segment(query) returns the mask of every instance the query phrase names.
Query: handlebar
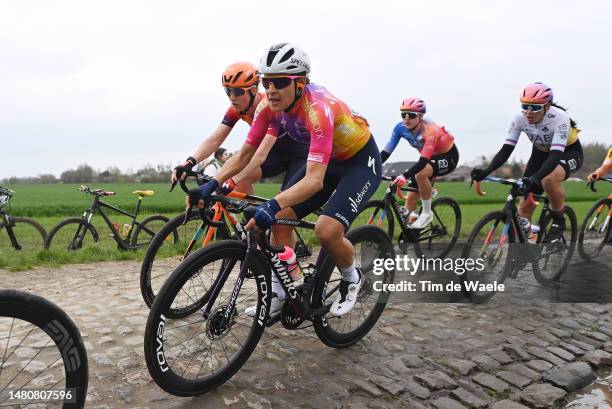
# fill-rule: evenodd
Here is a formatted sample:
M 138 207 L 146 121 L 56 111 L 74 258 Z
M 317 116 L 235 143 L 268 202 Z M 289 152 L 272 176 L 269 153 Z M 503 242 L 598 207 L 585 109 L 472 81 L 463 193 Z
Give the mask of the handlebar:
M 397 194 L 400 199 L 405 200 L 407 199 L 407 195 L 406 195 L 401 192 L 418 192 L 418 189 L 411 187 L 404 187 L 400 188 L 396 186 L 395 193 L 396 194 Z M 381 178 L 383 181 L 387 181 L 392 182 L 394 179 L 394 177 L 388 176 L 383 175 Z
M 524 185 L 521 180 L 509 179 L 505 179 L 497 177 L 492 176 L 488 176 L 483 179 L 483 181 L 489 181 L 511 186 L 517 188 L 519 192 L 523 193 Z M 484 196 L 488 193 L 482 190 L 481 181 L 476 181 L 472 180 L 470 185 L 470 189 L 475 181 L 476 185 L 475 190 L 479 196 Z M 535 199 L 533 193 L 528 193 L 526 198 L 529 203 L 533 205 L 537 205 L 538 203 Z
M 103 196 L 112 196 L 116 195 L 116 192 L 109 191 L 105 191 L 102 189 L 92 189 L 87 186 L 83 185 L 81 185 L 78 189 L 79 191 L 93 195 L 100 197 Z
M 598 181 L 602 180 L 608 182 L 612 182 L 612 178 L 605 177 L 601 177 L 591 182 L 587 182 L 587 188 L 590 188 L 592 192 L 597 192 L 597 190 L 595 187 L 595 183 Z

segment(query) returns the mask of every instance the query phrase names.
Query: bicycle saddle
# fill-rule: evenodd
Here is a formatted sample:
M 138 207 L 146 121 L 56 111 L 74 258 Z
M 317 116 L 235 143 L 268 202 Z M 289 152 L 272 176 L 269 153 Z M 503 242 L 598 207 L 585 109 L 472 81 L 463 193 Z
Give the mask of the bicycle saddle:
M 141 197 L 147 196 L 151 196 L 155 194 L 155 192 L 151 190 L 139 191 L 141 190 L 135 190 L 137 191 L 133 191 L 132 193 Z

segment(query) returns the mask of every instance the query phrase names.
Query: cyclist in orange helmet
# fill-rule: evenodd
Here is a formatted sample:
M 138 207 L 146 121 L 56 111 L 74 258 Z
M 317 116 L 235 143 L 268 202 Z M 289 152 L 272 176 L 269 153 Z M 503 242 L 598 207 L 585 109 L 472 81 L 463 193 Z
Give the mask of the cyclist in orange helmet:
M 196 165 L 214 153 L 226 139 L 237 122 L 242 119 L 250 126 L 253 122 L 257 106 L 265 98 L 265 94 L 257 92 L 260 80 L 258 70 L 254 64 L 247 62 L 237 62 L 227 67 L 222 75 L 222 84 L 231 104 L 217 128 L 198 146 L 193 154 L 186 159 L 184 163 L 175 168 L 171 178 L 173 182 L 179 178 L 184 178 L 184 172 L 191 169 Z M 252 184 L 262 177 L 271 177 L 286 172 L 284 183 L 290 179 L 300 168 L 305 163 L 309 145 L 288 140 L 282 132 L 278 137 L 268 134 L 247 167 L 243 171 L 226 182 L 222 188 L 225 193 L 235 189 L 248 194 L 253 194 Z

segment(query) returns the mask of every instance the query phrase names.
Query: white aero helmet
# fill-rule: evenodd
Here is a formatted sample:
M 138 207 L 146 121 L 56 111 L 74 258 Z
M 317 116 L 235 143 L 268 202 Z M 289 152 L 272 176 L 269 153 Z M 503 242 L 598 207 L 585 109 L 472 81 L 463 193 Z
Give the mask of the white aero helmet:
M 301 75 L 308 76 L 310 69 L 310 60 L 307 54 L 299 47 L 291 43 L 281 43 L 273 45 L 269 48 L 261 59 L 259 68 L 260 74 L 264 76 L 269 75 L 276 75 L 280 74 L 293 75 Z

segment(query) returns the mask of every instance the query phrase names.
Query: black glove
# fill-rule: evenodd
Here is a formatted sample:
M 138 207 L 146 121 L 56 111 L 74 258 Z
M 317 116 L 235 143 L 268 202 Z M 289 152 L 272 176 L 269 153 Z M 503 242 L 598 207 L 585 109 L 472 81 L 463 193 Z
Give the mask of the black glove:
M 194 166 L 195 166 L 197 162 L 196 159 L 190 156 L 191 157 L 188 157 L 184 163 L 174 168 L 174 172 L 177 179 L 180 179 L 182 175 L 186 172 L 191 171 Z
M 531 177 L 524 177 L 520 180 L 523 184 L 523 189 L 526 194 L 533 191 L 538 189 L 541 185 L 540 181 L 537 177 L 533 176 L 529 176 Z
M 490 174 L 484 169 L 476 168 L 472 169 L 472 170 L 470 174 L 472 179 L 478 182 L 482 181 L 485 178 Z

